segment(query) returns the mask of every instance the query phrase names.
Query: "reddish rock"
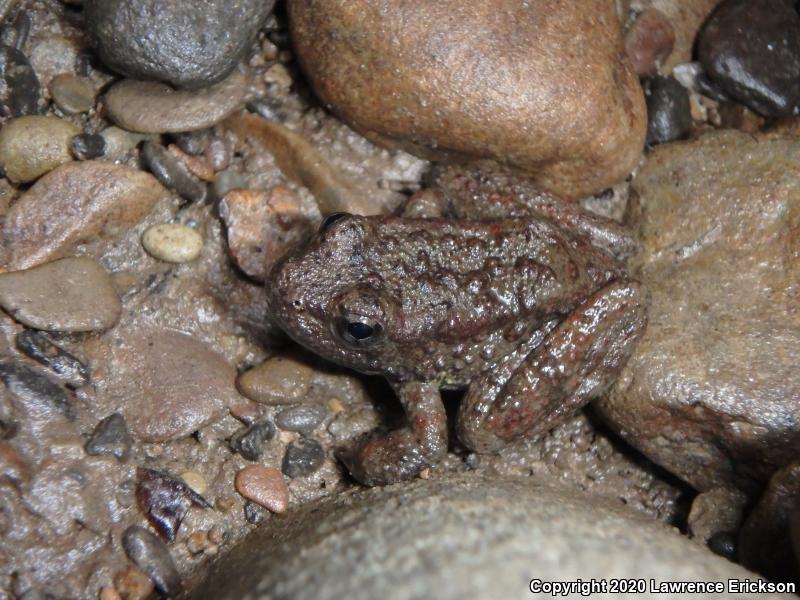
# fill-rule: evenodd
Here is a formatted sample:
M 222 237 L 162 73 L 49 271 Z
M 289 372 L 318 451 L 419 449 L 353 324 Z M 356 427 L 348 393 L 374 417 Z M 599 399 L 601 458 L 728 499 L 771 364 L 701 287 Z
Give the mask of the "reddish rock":
M 671 53 L 675 43 L 675 33 L 670 22 L 665 15 L 656 9 L 651 8 L 644 11 L 637 16 L 625 35 L 625 48 L 634 70 L 639 75 L 654 75 Z
M 249 465 L 237 473 L 235 479 L 235 487 L 238 493 L 244 497 L 262 506 L 275 513 L 284 513 L 288 507 L 289 497 L 289 491 L 281 473 L 277 469 L 264 467 L 259 465 Z

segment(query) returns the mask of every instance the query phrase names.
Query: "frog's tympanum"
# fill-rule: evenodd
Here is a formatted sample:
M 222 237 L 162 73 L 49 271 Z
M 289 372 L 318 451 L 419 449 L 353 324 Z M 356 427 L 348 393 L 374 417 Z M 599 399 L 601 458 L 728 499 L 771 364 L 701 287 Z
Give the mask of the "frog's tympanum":
M 457 431 L 460 441 L 476 452 L 491 452 L 522 436 L 544 433 L 612 385 L 645 328 L 646 292 L 627 276 L 624 261 L 636 246 L 618 223 L 591 215 L 510 177 L 486 178 L 479 174 L 451 175 L 443 192 L 425 192 L 412 199 L 404 217 L 365 217 L 340 213 L 326 217 L 314 238 L 287 254 L 275 265 L 267 283 L 271 316 L 300 344 L 337 363 L 370 374 L 382 374 L 390 381 L 408 415 L 405 427 L 360 443 L 342 457 L 355 478 L 368 485 L 380 485 L 413 477 L 442 458 L 447 451 L 447 423 L 439 389 L 467 388 L 458 416 Z

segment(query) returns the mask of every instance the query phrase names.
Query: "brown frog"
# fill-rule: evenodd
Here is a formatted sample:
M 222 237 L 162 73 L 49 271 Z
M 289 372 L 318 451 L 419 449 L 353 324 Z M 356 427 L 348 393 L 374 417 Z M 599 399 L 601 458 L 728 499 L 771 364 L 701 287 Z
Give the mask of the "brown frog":
M 314 237 L 276 262 L 267 281 L 271 317 L 298 343 L 334 362 L 368 374 L 383 374 L 394 387 L 407 415 L 407 425 L 382 437 L 373 436 L 342 456 L 353 476 L 367 485 L 380 485 L 413 477 L 442 458 L 447 451 L 447 426 L 440 388 L 468 388 L 458 415 L 457 430 L 460 441 L 476 452 L 491 452 L 524 435 L 543 434 L 614 383 L 646 325 L 646 294 L 640 284 L 628 278 L 624 262 L 636 246 L 622 226 L 565 203 L 512 176 L 445 170 L 439 179 L 439 193 L 425 192 L 412 199 L 403 216 L 359 216 L 343 213 L 327 216 Z

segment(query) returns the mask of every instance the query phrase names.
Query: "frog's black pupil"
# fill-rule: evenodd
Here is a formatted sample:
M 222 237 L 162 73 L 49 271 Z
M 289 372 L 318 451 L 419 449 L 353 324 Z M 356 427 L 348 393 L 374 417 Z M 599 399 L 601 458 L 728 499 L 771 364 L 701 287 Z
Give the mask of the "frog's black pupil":
M 347 331 L 355 340 L 364 340 L 370 337 L 374 334 L 374 328 L 371 326 L 361 322 L 354 321 L 347 324 Z
M 334 223 L 339 220 L 348 215 L 348 213 L 342 212 L 337 212 L 326 216 L 323 220 L 320 226 L 320 231 L 324 231 Z

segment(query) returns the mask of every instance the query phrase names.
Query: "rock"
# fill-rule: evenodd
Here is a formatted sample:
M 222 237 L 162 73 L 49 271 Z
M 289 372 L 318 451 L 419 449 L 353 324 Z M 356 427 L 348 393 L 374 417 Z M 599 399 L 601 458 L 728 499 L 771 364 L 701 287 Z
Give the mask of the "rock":
M 253 524 L 258 524 L 264 521 L 269 513 L 262 507 L 254 502 L 246 501 L 244 507 L 244 514 L 246 522 Z
M 208 485 L 204 477 L 196 471 L 185 471 L 180 474 L 180 479 L 182 479 L 188 487 L 197 494 L 201 496 L 207 492 Z
M 255 190 L 233 190 L 226 194 L 219 205 L 219 213 L 226 226 L 229 253 L 238 267 L 249 276 L 258 281 L 264 281 L 273 263 L 290 247 L 298 243 L 310 233 L 316 222 L 301 205 L 300 198 L 293 192 L 284 186 L 278 185 L 269 191 Z
M 759 572 L 776 581 L 796 581 L 800 575 L 800 569 L 794 554 L 792 538 L 792 519 L 800 503 L 800 462 L 793 462 L 774 474 L 762 496 L 746 520 L 739 534 L 738 543 L 738 556 L 744 566 Z
M 180 161 L 185 169 L 193 176 L 207 182 L 213 182 L 215 179 L 215 173 L 212 167 L 204 158 L 191 155 L 186 153 L 173 143 L 166 147 L 169 154 Z
M 114 592 L 115 596 L 110 597 L 109 600 L 143 600 L 149 597 L 154 591 L 154 585 L 148 576 L 141 570 L 131 565 L 126 569 L 115 574 L 114 579 Z
M 182 480 L 165 471 L 146 468 L 137 468 L 137 475 L 136 499 L 138 507 L 155 529 L 168 541 L 173 542 L 183 520 L 191 507 L 210 508 L 210 504 Z
M 496 159 L 531 174 L 539 184 L 562 196 L 576 198 L 600 191 L 624 178 L 637 165 L 643 145 L 646 123 L 643 95 L 625 54 L 619 23 L 613 3 L 600 0 L 565 3 L 554 0 L 535 0 L 523 3 L 495 0 L 466 3 L 460 0 L 443 0 L 423 6 L 368 0 L 320 0 L 288 3 L 292 39 L 299 61 L 317 94 L 340 118 L 370 139 L 433 159 Z
M 654 0 L 646 2 L 649 6 L 661 12 L 670 22 L 675 35 L 673 50 L 662 66 L 661 72 L 669 74 L 675 66 L 692 60 L 694 47 L 698 32 L 714 8 L 719 4 L 721 0 Z
M 431 598 L 473 600 L 488 598 L 526 598 L 531 579 L 549 582 L 617 578 L 641 578 L 645 581 L 717 581 L 727 585 L 727 579 L 755 579 L 754 575 L 690 542 L 670 528 L 620 504 L 528 477 L 516 479 L 465 474 L 378 489 L 352 491 L 299 507 L 281 518 L 264 524 L 211 568 L 189 597 L 193 600 L 289 598 L 327 600 L 343 598 Z M 658 592 L 636 595 L 642 598 L 661 598 Z M 733 598 L 741 595 L 724 593 L 719 598 Z
M 692 124 L 688 91 L 673 77 L 666 77 L 656 76 L 651 80 L 646 92 L 648 116 L 648 125 L 646 141 L 647 145 L 654 145 L 676 140 L 681 138 L 688 134 Z
M 289 499 L 289 490 L 281 474 L 277 469 L 265 467 L 258 465 L 249 465 L 237 473 L 235 479 L 235 487 L 238 493 L 249 500 L 275 513 L 284 513 L 288 507 Z
M 62 112 L 69 115 L 87 112 L 94 106 L 95 100 L 95 92 L 93 87 L 89 81 L 72 74 L 67 73 L 56 76 L 50 81 L 50 92 L 54 102 Z
M 63 388 L 59 386 L 37 371 L 23 364 L 2 360 L 0 364 L 0 379 L 11 394 L 22 407 L 22 412 L 30 418 L 38 419 L 47 417 L 54 412 L 70 420 L 74 420 L 74 413 L 71 400 Z
M 103 130 L 99 135 L 103 138 L 105 144 L 104 159 L 111 161 L 116 161 L 122 159 L 126 154 L 130 152 L 143 140 L 148 139 L 153 136 L 132 133 L 115 126 L 111 126 Z
M 71 138 L 82 132 L 75 125 L 57 117 L 41 116 L 23 116 L 11 120 L 5 123 L 0 130 L 0 164 L 11 181 L 15 183 L 27 183 L 36 179 L 60 165 L 72 160 L 70 149 Z
M 38 331 L 27 329 L 16 336 L 16 348 L 29 357 L 47 367 L 56 374 L 70 386 L 75 387 L 81 387 L 89 382 L 89 373 L 87 368 L 79 359 L 51 341 L 48 337 Z
M 157 200 L 168 193 L 152 176 L 139 170 L 98 161 L 66 163 L 45 176 L 13 204 L 6 215 L 0 234 L 0 264 L 4 263 L 7 269 L 23 269 L 67 255 L 82 241 L 105 237 L 136 224 L 151 211 Z
M 113 85 L 105 97 L 108 116 L 121 127 L 134 132 L 151 133 L 183 132 L 208 128 L 219 122 L 243 105 L 247 89 L 247 78 L 239 72 L 235 72 L 226 79 L 206 89 L 195 91 L 177 91 L 164 84 L 147 81 L 125 80 Z
M 30 63 L 25 55 L 17 49 L 6 46 L 0 46 L 0 117 L 12 118 L 38 114 L 41 95 L 39 81 Z
M 124 416 L 135 438 L 147 442 L 163 442 L 187 436 L 222 416 L 229 406 L 241 401 L 234 387 L 236 371 L 219 355 L 202 342 L 186 334 L 165 329 L 136 329 L 116 332 L 117 343 L 112 347 L 105 378 L 95 377 L 95 382 L 99 389 Z
M 161 145 L 147 140 L 142 147 L 142 156 L 147 167 L 163 185 L 172 190 L 189 202 L 204 202 L 208 196 L 208 188 L 187 170 L 183 163 L 171 154 Z
M 288 444 L 282 462 L 281 469 L 284 474 L 292 478 L 305 477 L 314 473 L 321 467 L 325 459 L 325 453 L 320 443 L 315 440 L 304 438 L 300 438 Z
M 154 534 L 140 526 L 130 526 L 125 531 L 122 537 L 122 545 L 129 559 L 151 579 L 157 591 L 166 596 L 175 596 L 182 591 L 181 579 L 174 562 L 165 544 Z
M 101 331 L 111 327 L 118 321 L 121 311 L 121 303 L 107 273 L 95 260 L 85 257 L 63 259 L 21 271 L 0 273 L 0 306 L 18 321 L 29 327 L 46 331 L 73 332 Z
M 319 426 L 327 415 L 327 409 L 322 405 L 316 404 L 291 407 L 283 410 L 276 415 L 275 422 L 278 427 L 283 430 L 296 432 L 304 434 L 309 434 L 318 426 Z
M 188 4 L 175 0 L 87 0 L 85 7 L 87 29 L 94 46 L 103 62 L 113 69 L 130 77 L 146 80 L 154 79 L 167 82 L 178 87 L 197 88 L 208 86 L 224 78 L 246 54 L 273 5 L 273 0 L 237 0 L 233 2 L 211 0 L 198 4 Z
M 795 361 L 800 352 L 800 320 L 795 292 L 800 285 L 800 256 L 797 252 L 797 228 L 800 223 L 800 197 L 797 193 L 800 168 L 800 142 L 789 138 L 758 138 L 731 130 L 707 134 L 694 141 L 656 146 L 633 182 L 636 201 L 631 208 L 631 223 L 639 229 L 643 244 L 639 277 L 652 295 L 648 328 L 610 395 L 596 405 L 622 436 L 651 459 L 702 491 L 718 487 L 738 487 L 749 494 L 761 488 L 774 471 L 800 455 L 800 431 L 795 425 L 800 419 L 800 380 Z
M 188 132 L 181 132 L 173 134 L 172 137 L 179 148 L 187 154 L 195 156 L 202 154 L 208 146 L 212 139 L 213 134 L 210 129 Z
M 200 234 L 193 228 L 177 223 L 164 223 L 150 226 L 142 235 L 142 244 L 146 251 L 154 257 L 165 262 L 176 263 L 190 262 L 197 259 L 203 247 L 203 240 Z
M 239 376 L 237 380 L 237 387 L 242 394 L 254 401 L 269 405 L 282 404 L 291 404 L 301 401 L 307 393 L 311 385 L 312 369 L 307 365 L 291 358 L 275 356 Z
M 232 436 L 230 442 L 232 449 L 238 453 L 247 460 L 255 462 L 259 459 L 263 451 L 262 446 L 274 437 L 275 433 L 275 428 L 270 421 L 258 421 L 239 431 Z
M 99 422 L 93 431 L 85 446 L 86 453 L 93 456 L 100 455 L 111 455 L 121 461 L 127 461 L 133 441 L 128 430 L 124 417 L 118 413 L 113 413 Z
M 106 140 L 101 134 L 80 134 L 72 138 L 71 143 L 71 151 L 75 159 L 80 160 L 89 160 L 102 157 L 106 152 Z
M 660 11 L 650 7 L 639 14 L 625 34 L 625 48 L 634 70 L 639 75 L 654 75 L 672 52 L 675 42 L 675 33 L 669 19 Z
M 698 56 L 709 77 L 728 95 L 751 109 L 770 117 L 784 117 L 797 114 L 800 109 L 800 16 L 793 0 L 725 0 L 707 21 L 697 41 Z

